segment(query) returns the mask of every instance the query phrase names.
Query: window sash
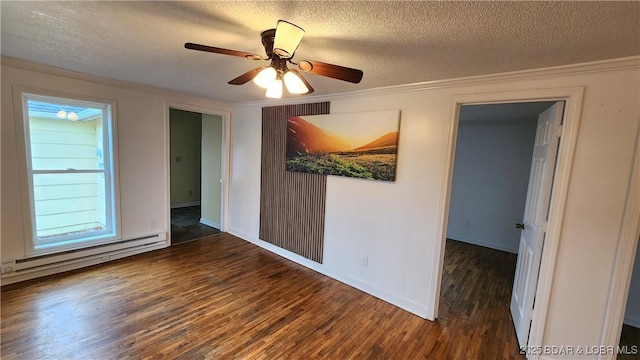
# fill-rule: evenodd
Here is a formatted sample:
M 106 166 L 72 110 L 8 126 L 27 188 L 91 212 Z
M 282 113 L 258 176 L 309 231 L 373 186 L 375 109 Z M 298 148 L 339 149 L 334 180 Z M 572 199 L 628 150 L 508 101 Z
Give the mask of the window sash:
M 32 170 L 31 173 L 34 174 L 68 174 L 99 173 L 108 174 L 108 170 L 104 169 L 66 169 L 64 170 Z
M 112 205 L 110 192 L 109 175 L 105 170 L 83 170 L 67 171 L 63 170 L 53 171 L 44 171 L 33 171 L 32 176 L 32 181 L 34 192 L 33 200 L 34 210 L 34 244 L 35 248 L 40 248 L 44 246 L 52 246 L 60 242 L 68 242 L 74 240 L 79 243 L 87 239 L 100 238 L 106 235 L 113 233 L 113 216 L 109 216 L 108 212 Z M 103 175 L 104 179 L 104 185 L 102 189 L 96 188 L 96 196 L 99 197 L 99 193 L 103 190 L 104 198 L 104 202 L 105 218 L 104 229 L 91 231 L 82 229 L 83 233 L 78 232 L 64 235 L 49 235 L 39 236 L 38 231 L 38 217 L 56 214 L 37 214 L 35 207 L 36 201 L 49 201 L 64 200 L 59 198 L 49 199 L 37 199 L 37 196 L 35 195 L 36 183 L 35 179 L 37 175 L 65 175 L 67 174 L 92 174 Z M 77 226 L 81 224 L 70 224 L 67 227 Z M 98 216 L 94 219 L 98 222 Z M 84 210 L 87 211 L 94 211 L 92 210 Z
M 113 136 L 113 126 L 111 112 L 112 108 L 110 104 L 87 101 L 67 99 L 56 97 L 22 93 L 26 164 L 31 222 L 31 254 L 37 254 L 48 253 L 80 248 L 117 241 L 119 237 L 116 206 L 113 164 L 115 160 L 112 151 L 114 145 Z M 33 158 L 31 152 L 32 146 L 29 107 L 28 100 L 48 102 L 58 105 L 88 107 L 100 110 L 101 122 L 101 148 L 102 168 L 76 169 L 72 168 L 58 169 L 33 169 Z M 48 174 L 102 174 L 104 178 L 104 195 L 106 219 L 105 229 L 81 234 L 68 234 L 43 238 L 38 236 L 36 220 L 34 176 Z

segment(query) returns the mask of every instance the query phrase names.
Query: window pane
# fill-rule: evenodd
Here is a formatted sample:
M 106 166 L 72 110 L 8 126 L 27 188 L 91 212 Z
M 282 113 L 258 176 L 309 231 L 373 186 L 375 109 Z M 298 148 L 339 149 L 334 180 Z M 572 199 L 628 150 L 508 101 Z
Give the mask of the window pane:
M 53 240 L 58 241 L 58 237 L 72 238 L 88 236 L 92 236 L 100 232 L 110 231 L 110 225 L 107 220 L 105 175 L 101 173 L 64 173 L 60 174 L 33 174 L 35 219 L 36 229 L 36 245 L 49 243 Z
M 99 108 L 66 105 L 61 102 L 38 101 L 29 99 L 28 104 L 31 163 L 33 170 L 60 170 L 75 169 L 80 170 L 104 168 L 103 151 L 103 111 Z
M 23 94 L 26 148 L 30 186 L 30 199 L 33 235 L 32 254 L 57 252 L 111 242 L 118 241 L 118 226 L 116 219 L 114 180 L 113 142 L 111 104 L 30 94 Z

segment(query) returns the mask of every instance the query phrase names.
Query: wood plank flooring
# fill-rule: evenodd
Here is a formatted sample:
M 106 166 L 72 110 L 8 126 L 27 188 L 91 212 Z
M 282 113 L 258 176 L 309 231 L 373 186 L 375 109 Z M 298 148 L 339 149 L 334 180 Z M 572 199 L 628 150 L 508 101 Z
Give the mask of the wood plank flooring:
M 140 359 L 144 358 L 227 359 L 521 359 L 508 309 L 515 255 L 448 241 L 440 320 L 433 322 L 422 319 L 376 298 L 296 264 L 230 235 L 223 234 L 140 255 L 43 279 L 3 287 L 1 297 L 1 359 Z
M 625 351 L 618 355 L 617 358 L 619 360 L 640 360 L 640 328 L 633 327 L 625 324 L 622 329 L 620 343 L 621 348 L 625 349 Z
M 463 332 L 455 334 L 454 340 L 462 349 L 471 348 L 483 357 L 471 357 L 490 359 L 513 358 L 525 358 L 518 355 L 519 347 L 509 308 L 516 263 L 518 255 L 447 239 L 441 289 L 440 314 L 439 320 L 442 325 Z M 465 354 L 462 350 L 456 358 L 463 358 Z

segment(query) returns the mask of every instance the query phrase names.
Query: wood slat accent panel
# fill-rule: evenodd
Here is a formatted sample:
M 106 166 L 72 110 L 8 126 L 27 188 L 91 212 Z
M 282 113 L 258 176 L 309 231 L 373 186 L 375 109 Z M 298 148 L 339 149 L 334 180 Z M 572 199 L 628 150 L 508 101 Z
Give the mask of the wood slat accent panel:
M 322 264 L 324 231 L 324 217 L 326 197 L 326 176 L 322 175 L 285 171 L 287 117 L 294 116 L 329 114 L 330 102 L 317 103 L 264 107 L 262 111 L 262 144 L 261 167 L 260 222 L 259 237 L 263 240 Z

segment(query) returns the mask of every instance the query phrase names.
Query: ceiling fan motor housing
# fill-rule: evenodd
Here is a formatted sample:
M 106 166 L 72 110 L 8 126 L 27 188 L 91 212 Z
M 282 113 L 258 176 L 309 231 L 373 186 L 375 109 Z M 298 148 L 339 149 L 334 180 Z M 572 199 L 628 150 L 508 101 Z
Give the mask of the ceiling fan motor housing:
M 287 61 L 286 59 L 282 59 L 276 54 L 275 54 L 272 59 L 271 66 L 277 70 L 280 74 L 286 73 L 288 69 L 287 65 Z
M 272 57 L 274 53 L 273 49 L 273 45 L 275 40 L 275 37 L 276 29 L 270 29 L 266 30 L 261 33 L 262 43 L 265 49 L 268 58 L 272 58 Z

